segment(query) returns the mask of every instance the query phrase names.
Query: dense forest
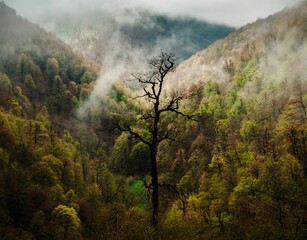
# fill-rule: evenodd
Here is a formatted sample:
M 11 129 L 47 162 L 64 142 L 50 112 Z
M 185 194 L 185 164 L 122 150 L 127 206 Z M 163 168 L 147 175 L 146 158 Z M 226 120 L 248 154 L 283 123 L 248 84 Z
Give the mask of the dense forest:
M 99 77 L 106 69 L 87 59 L 50 33 L 17 15 L 12 9 L 0 1 L 0 238 L 5 240 L 18 239 L 205 239 L 293 239 L 302 240 L 307 238 L 307 72 L 306 68 L 307 42 L 307 0 L 300 5 L 247 25 L 179 64 L 173 54 L 163 52 L 148 61 L 148 67 L 123 79 L 117 79 L 99 100 L 99 111 L 91 111 L 83 106 L 91 105 L 93 91 L 97 91 Z

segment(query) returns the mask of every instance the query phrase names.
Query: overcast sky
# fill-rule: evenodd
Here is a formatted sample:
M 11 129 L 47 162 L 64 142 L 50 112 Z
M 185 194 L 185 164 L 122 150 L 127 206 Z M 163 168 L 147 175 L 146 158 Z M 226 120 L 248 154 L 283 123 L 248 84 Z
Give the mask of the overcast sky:
M 271 14 L 273 14 L 281 10 L 287 6 L 293 6 L 302 0 L 4 0 L 7 4 L 17 10 L 18 14 L 31 20 L 36 21 L 38 16 L 42 15 L 47 11 L 53 10 L 76 11 L 83 11 L 87 9 L 91 10 L 99 8 L 113 10 L 117 10 L 121 8 L 127 8 L 142 7 L 160 13 L 165 13 L 172 16 L 188 16 L 219 23 L 224 23 L 232 26 L 239 27 L 251 22 L 255 21 L 259 18 L 263 18 Z

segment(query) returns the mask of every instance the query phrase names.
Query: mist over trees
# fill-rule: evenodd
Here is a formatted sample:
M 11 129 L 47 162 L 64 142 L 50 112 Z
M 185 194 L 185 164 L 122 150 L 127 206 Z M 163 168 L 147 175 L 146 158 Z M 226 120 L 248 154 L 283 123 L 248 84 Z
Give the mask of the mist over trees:
M 137 57 L 146 56 L 156 56 L 161 50 L 161 46 L 167 51 L 172 52 L 176 51 L 176 56 L 181 60 L 186 59 L 196 52 L 205 48 L 215 41 L 224 37 L 233 32 L 235 28 L 219 24 L 215 24 L 186 17 L 181 17 L 173 18 L 165 15 L 157 14 L 143 9 L 110 11 L 106 10 L 100 10 L 84 12 L 69 13 L 63 12 L 49 13 L 37 21 L 48 29 L 62 38 L 65 42 L 70 44 L 76 50 L 81 52 L 87 57 L 99 63 L 104 64 L 112 58 L 113 63 L 124 58 L 128 61 Z
M 36 25 L 16 15 L 15 11 L 1 2 L 0 8 L 0 239 L 172 239 L 306 239 L 307 233 L 307 149 L 306 142 L 307 134 L 306 111 L 307 101 L 306 42 L 307 2 L 303 1 L 300 6 L 288 9 L 244 27 L 176 66 L 173 54 L 163 52 L 155 58 L 149 58 L 149 69 L 137 64 L 141 71 L 128 76 L 117 74 L 117 68 L 105 69 L 74 52 L 71 47 Z M 85 106 L 93 104 L 93 93 L 101 88 L 101 72 L 115 77 L 97 98 L 95 111 L 84 111 Z M 80 109 L 85 112 L 80 119 Z

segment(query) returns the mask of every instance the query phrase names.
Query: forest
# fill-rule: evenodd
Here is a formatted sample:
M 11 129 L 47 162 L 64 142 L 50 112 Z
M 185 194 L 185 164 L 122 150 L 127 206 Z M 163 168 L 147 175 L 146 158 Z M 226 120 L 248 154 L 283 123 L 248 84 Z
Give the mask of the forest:
M 65 239 L 86 239 L 90 240 L 111 239 L 217 239 L 252 240 L 265 239 L 302 240 L 307 238 L 307 59 L 307 1 L 303 1 L 300 5 L 246 25 L 183 62 L 173 53 L 161 50 L 156 56 L 148 58 L 144 68 L 121 79 L 116 79 L 99 99 L 95 111 L 87 107 L 97 103 L 91 96 L 97 89 L 101 74 L 106 70 L 96 62 L 91 61 L 49 32 L 17 15 L 15 10 L 0 1 L 0 238 L 4 240 Z
M 220 24 L 214 24 L 189 17 L 173 17 L 163 14 L 154 14 L 147 10 L 138 9 L 136 10 L 124 10 L 119 13 L 110 12 L 106 9 L 101 10 L 97 9 L 93 12 L 70 12 L 59 10 L 55 13 L 46 14 L 39 19 L 43 26 L 51 31 L 75 49 L 74 50 L 81 51 L 84 56 L 101 64 L 109 57 L 116 58 L 132 57 L 141 51 L 145 55 L 150 55 L 160 50 L 162 45 L 164 51 L 176 52 L 176 56 L 180 59 L 187 59 L 197 51 L 204 49 L 215 41 L 224 37 L 233 32 L 235 28 Z

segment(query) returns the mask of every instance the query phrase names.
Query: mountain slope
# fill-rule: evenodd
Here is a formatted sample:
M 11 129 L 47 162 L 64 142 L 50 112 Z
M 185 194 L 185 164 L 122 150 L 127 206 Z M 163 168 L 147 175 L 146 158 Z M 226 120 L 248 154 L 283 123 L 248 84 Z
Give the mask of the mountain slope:
M 208 77 L 213 73 L 219 75 L 220 73 L 221 81 L 230 81 L 228 73 L 238 71 L 242 68 L 241 63 L 253 59 L 259 62 L 261 69 L 265 74 L 274 75 L 277 81 L 283 80 L 280 78 L 288 78 L 295 79 L 299 73 L 302 78 L 306 79 L 306 68 L 302 67 L 306 64 L 306 43 L 307 27 L 306 0 L 298 6 L 290 9 L 286 9 L 281 12 L 269 17 L 247 25 L 241 28 L 234 33 L 212 45 L 206 49 L 197 53 L 179 66 L 178 73 L 186 80 L 197 81 Z
M 235 30 L 234 28 L 216 24 L 212 24 L 202 21 L 190 18 L 173 18 L 163 15 L 154 14 L 144 10 L 131 10 L 121 11 L 115 14 L 105 11 L 97 11 L 93 12 L 87 12 L 80 14 L 56 13 L 55 16 L 47 14 L 42 21 L 44 25 L 68 43 L 75 49 L 81 52 L 91 59 L 101 62 L 107 57 L 120 58 L 129 56 L 122 56 L 125 54 L 142 51 L 144 55 L 154 55 L 162 49 L 170 51 L 176 51 L 176 55 L 181 59 L 186 59 L 197 51 L 206 47 L 216 40 L 224 37 Z
M 183 93 L 178 109 L 195 117 L 195 121 L 163 115 L 160 127 L 164 127 L 167 136 L 176 140 L 160 142 L 158 153 L 159 179 L 161 186 L 169 186 L 161 189 L 163 209 L 169 209 L 162 217 L 163 232 L 175 239 L 305 239 L 307 230 L 306 220 L 307 186 L 307 71 L 306 67 L 307 45 L 307 0 L 298 5 L 262 20 L 249 24 L 179 64 L 175 71 L 168 75 L 169 85 L 175 92 L 171 92 L 167 86 L 163 95 L 167 100 L 161 100 L 161 105 Z M 115 95 L 119 110 L 126 106 L 126 110 L 116 114 L 124 114 L 129 121 L 122 119 L 134 131 L 142 132 L 148 123 L 146 119 L 155 115 L 148 108 L 144 109 L 137 105 L 133 108 L 129 105 L 136 96 L 121 89 Z M 135 167 L 127 157 L 132 152 L 128 134 L 122 133 L 115 142 L 110 165 L 114 172 L 129 174 L 125 170 Z M 142 104 L 149 107 L 152 101 L 149 96 L 148 104 Z
M 185 139 L 174 144 L 163 146 L 162 160 L 166 169 L 172 168 L 174 172 L 173 185 L 179 187 L 183 186 L 190 194 L 186 200 L 173 205 L 169 218 L 179 223 L 174 216 L 179 217 L 181 213 L 191 217 L 190 222 L 201 221 L 190 226 L 208 233 L 211 238 L 232 239 L 305 239 L 307 230 L 306 219 L 307 173 L 307 58 L 307 0 L 297 6 L 284 10 L 267 18 L 247 25 L 181 63 L 170 78 L 175 82 L 171 86 L 183 86 L 183 89 L 200 89 L 201 93 L 190 99 L 182 107 L 189 112 L 193 111 L 198 118 L 198 123 L 188 123 L 183 128 L 185 133 L 178 138 Z M 161 176 L 168 176 L 168 171 L 162 170 Z M 171 153 L 165 154 L 167 147 L 172 148 Z M 185 191 L 180 199 L 185 199 L 187 195 Z M 171 159 L 171 163 L 166 162 Z
M 95 80 L 100 70 L 97 65 L 87 61 L 80 55 L 74 53 L 70 47 L 60 40 L 36 25 L 16 15 L 15 11 L 0 1 L 0 183 L 0 231 L 1 239 L 60 239 L 64 236 L 73 239 L 81 239 L 81 226 L 80 219 L 76 210 L 78 205 L 75 199 L 84 197 L 86 187 L 91 185 L 89 176 L 93 173 L 89 166 L 95 164 L 89 160 L 90 151 L 80 143 L 88 140 L 76 140 L 73 136 L 84 136 L 89 139 L 97 139 L 96 135 L 83 124 L 75 120 L 75 112 L 79 104 L 86 99 L 88 94 L 92 90 L 91 82 Z M 63 215 L 67 217 L 70 223 L 68 228 L 62 228 Z M 91 148 L 96 150 L 98 144 L 94 141 Z
M 255 239 L 306 239 L 307 227 L 307 130 L 306 47 L 306 0 L 301 5 L 248 25 L 180 64 L 174 72 L 169 72 L 172 81 L 178 81 L 171 86 L 176 90 L 162 92 L 159 104 L 167 110 L 174 106 L 174 112 L 160 111 L 158 125 L 160 141 L 157 155 L 160 204 L 159 227 L 155 229 L 150 223 L 151 193 L 149 150 L 145 145 L 153 130 L 149 120 L 156 117 L 151 111 L 152 97 L 147 101 L 136 92 L 144 87 L 129 82 L 130 89 L 122 82 L 118 81 L 98 99 L 104 105 L 98 105 L 98 114 L 87 114 L 81 122 L 74 117 L 75 110 L 86 101 L 93 88 L 98 68 L 77 55 L 64 43 L 35 25 L 17 16 L 14 10 L 0 3 L 0 186 L 0 235 L 2 240 L 19 239 L 125 239 L 232 239 L 236 240 Z M 113 128 L 115 121 L 144 137 L 145 142 Z M 183 114 L 176 117 L 179 110 Z
M 75 54 L 70 47 L 41 28 L 16 15 L 16 12 L 1 2 L 0 7 L 0 72 L 10 78 L 13 89 L 19 86 L 27 98 L 39 106 L 48 105 L 52 111 L 69 114 L 71 111 L 71 105 L 73 101 L 77 104 L 81 87 L 81 83 L 88 83 L 96 78 L 99 72 L 99 68 L 94 64 L 87 61 L 80 55 Z M 57 95 L 56 89 L 63 90 L 62 98 L 66 98 L 68 106 L 61 104 L 59 105 L 55 103 L 55 95 Z M 75 85 L 75 91 L 69 88 Z

